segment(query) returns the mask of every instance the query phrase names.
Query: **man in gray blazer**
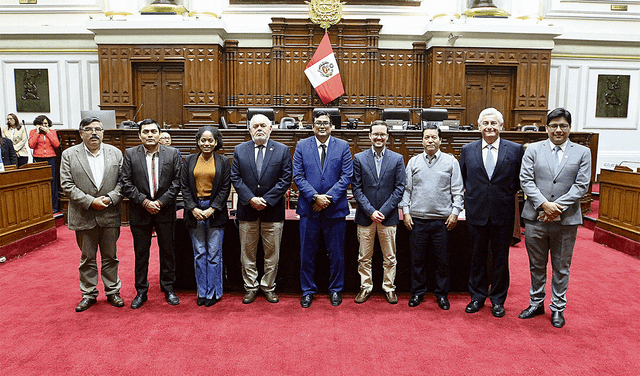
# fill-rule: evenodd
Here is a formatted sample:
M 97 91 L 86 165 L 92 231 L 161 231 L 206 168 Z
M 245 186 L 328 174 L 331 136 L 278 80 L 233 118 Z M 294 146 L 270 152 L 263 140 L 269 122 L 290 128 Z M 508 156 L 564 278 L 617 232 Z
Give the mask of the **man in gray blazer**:
M 119 173 L 123 158 L 122 153 L 118 148 L 102 143 L 103 129 L 100 120 L 94 117 L 82 119 L 79 129 L 83 143 L 69 148 L 62 153 L 60 172 L 62 190 L 69 197 L 68 226 L 70 230 L 75 230 L 77 243 L 81 251 L 81 259 L 79 270 L 82 299 L 76 308 L 77 312 L 84 311 L 96 303 L 97 296 L 98 270 L 96 260 L 96 252 L 100 248 L 102 268 L 101 272 L 107 300 L 112 305 L 118 307 L 124 306 L 124 302 L 120 295 L 121 282 L 118 276 L 117 242 L 120 232 L 122 194 L 120 192 Z
M 547 264 L 550 253 L 553 274 L 552 279 L 552 295 L 550 308 L 552 312 L 551 322 L 554 327 L 561 328 L 565 323 L 563 312 L 566 306 L 566 295 L 569 279 L 569 273 L 578 227 L 583 222 L 579 199 L 588 191 L 591 175 L 591 154 L 589 148 L 574 143 L 569 140 L 571 124 L 571 115 L 565 108 L 556 108 L 548 114 L 546 127 L 549 139 L 531 144 L 526 150 L 522 162 L 520 176 L 521 186 L 527 198 L 524 207 L 522 215 L 525 221 L 525 240 L 530 263 L 531 282 L 529 307 L 520 313 L 519 318 L 526 319 L 544 314 L 545 289 Z
M 358 261 L 359 265 L 358 269 L 361 279 L 361 289 L 355 299 L 355 303 L 364 303 L 370 296 L 373 287 L 371 265 L 376 234 L 377 232 L 383 257 L 383 265 L 384 273 L 382 286 L 387 302 L 391 304 L 396 304 L 398 300 L 395 290 L 396 262 L 396 233 L 397 225 L 400 221 L 398 213 L 398 205 L 402 198 L 405 185 L 405 168 L 402 155 L 385 148 L 388 137 L 387 126 L 385 122 L 378 120 L 372 123 L 369 134 L 372 144 L 372 148 L 359 153 L 354 156 L 352 186 L 353 193 L 358 205 L 356 210 L 355 221 L 357 225 L 357 236 L 360 244 Z

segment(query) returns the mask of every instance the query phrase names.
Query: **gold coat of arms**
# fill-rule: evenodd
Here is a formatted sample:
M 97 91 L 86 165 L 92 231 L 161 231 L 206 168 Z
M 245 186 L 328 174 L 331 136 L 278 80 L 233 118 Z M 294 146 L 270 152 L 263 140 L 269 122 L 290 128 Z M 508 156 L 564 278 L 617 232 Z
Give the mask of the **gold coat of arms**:
M 332 25 L 334 25 L 340 21 L 342 17 L 342 6 L 347 3 L 343 3 L 338 0 L 313 0 L 304 2 L 309 5 L 309 17 L 313 23 L 317 24 L 321 27 L 326 30 Z

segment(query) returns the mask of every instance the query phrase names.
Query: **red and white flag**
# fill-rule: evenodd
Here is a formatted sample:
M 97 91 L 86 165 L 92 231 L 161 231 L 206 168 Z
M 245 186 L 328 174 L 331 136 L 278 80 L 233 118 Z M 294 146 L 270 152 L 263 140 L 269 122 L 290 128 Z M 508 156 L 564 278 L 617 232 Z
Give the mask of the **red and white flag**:
M 305 73 L 323 103 L 326 104 L 344 94 L 344 90 L 335 56 L 333 52 L 328 34 L 325 30 L 325 35 L 305 70 Z

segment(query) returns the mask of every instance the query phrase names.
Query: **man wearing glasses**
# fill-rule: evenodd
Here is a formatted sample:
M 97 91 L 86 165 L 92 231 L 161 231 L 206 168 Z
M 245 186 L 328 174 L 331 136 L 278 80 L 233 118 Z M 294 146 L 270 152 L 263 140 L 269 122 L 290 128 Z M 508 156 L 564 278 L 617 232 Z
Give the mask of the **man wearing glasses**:
M 571 125 L 571 114 L 565 108 L 556 108 L 548 114 L 546 127 L 549 139 L 531 144 L 525 152 L 520 173 L 521 186 L 527 198 L 522 213 L 525 223 L 525 241 L 530 263 L 531 284 L 530 293 L 530 306 L 520 313 L 519 318 L 527 319 L 544 314 L 544 307 L 547 264 L 550 253 L 552 270 L 551 324 L 557 328 L 564 327 L 565 321 L 563 313 L 566 307 L 566 295 L 569 279 L 569 273 L 578 227 L 583 223 L 580 200 L 587 191 L 591 176 L 591 154 L 589 148 L 574 143 L 569 140 Z
M 386 143 L 388 138 L 387 125 L 384 121 L 377 120 L 372 123 L 369 134 L 372 144 L 372 148 L 356 154 L 354 158 L 354 172 L 352 182 L 352 188 L 354 196 L 358 204 L 354 221 L 357 225 L 357 236 L 360 244 L 359 248 L 358 269 L 361 280 L 360 291 L 355 299 L 355 303 L 364 303 L 370 296 L 373 286 L 371 264 L 376 234 L 377 232 L 383 257 L 383 267 L 384 271 L 382 287 L 387 303 L 396 304 L 398 300 L 395 290 L 396 262 L 396 229 L 399 222 L 398 205 L 402 198 L 405 185 L 405 172 L 403 156 L 386 148 Z
M 520 187 L 518 178 L 524 148 L 519 144 L 499 138 L 503 123 L 503 115 L 494 108 L 487 108 L 480 113 L 478 123 L 482 138 L 462 147 L 459 160 L 465 188 L 465 198 L 466 220 L 472 245 L 471 269 L 468 283 L 471 299 L 464 311 L 468 313 L 476 313 L 484 306 L 487 296 L 492 304 L 492 315 L 499 318 L 505 315 L 505 303 L 510 280 L 508 259 L 515 219 L 516 194 Z M 492 272 L 489 276 L 487 264 L 489 252 L 492 256 Z
M 314 295 L 318 290 L 314 281 L 315 263 L 319 240 L 322 232 L 330 260 L 330 272 L 329 289 L 331 304 L 336 307 L 342 303 L 341 291 L 344 285 L 344 248 L 346 224 L 344 219 L 349 213 L 349 209 L 346 194 L 351 181 L 353 165 L 348 143 L 346 141 L 331 137 L 331 126 L 329 114 L 323 110 L 315 113 L 313 121 L 313 131 L 315 136 L 304 139 L 297 143 L 293 159 L 293 179 L 300 193 L 296 211 L 300 218 L 301 268 L 301 286 L 303 293 L 300 306 L 307 308 L 311 306 Z
M 176 197 L 180 189 L 180 181 L 181 161 L 177 149 L 159 144 L 161 129 L 155 120 L 147 119 L 140 122 L 139 137 L 143 144 L 125 150 L 122 171 L 122 193 L 129 198 L 129 221 L 134 244 L 135 260 L 135 285 L 137 293 L 131 304 L 131 309 L 138 309 L 146 302 L 149 283 L 147 278 L 152 234 L 155 227 L 159 249 L 161 290 L 165 292 L 165 299 L 171 305 L 179 305 L 179 299 L 172 288 L 175 281 L 174 226 L 176 219 Z
M 118 275 L 117 242 L 120 232 L 122 194 L 119 179 L 119 173 L 123 158 L 122 153 L 117 147 L 102 143 L 103 131 L 100 120 L 94 117 L 82 119 L 79 127 L 82 143 L 63 150 L 60 171 L 62 189 L 69 198 L 68 218 L 68 228 L 76 232 L 76 240 L 81 252 L 81 259 L 79 270 L 82 299 L 76 308 L 77 312 L 85 311 L 96 303 L 98 294 L 97 286 L 98 280 L 98 269 L 96 259 L 97 250 L 100 249 L 102 266 L 101 273 L 107 299 L 110 304 L 116 307 L 124 307 L 124 302 L 120 295 L 121 282 Z

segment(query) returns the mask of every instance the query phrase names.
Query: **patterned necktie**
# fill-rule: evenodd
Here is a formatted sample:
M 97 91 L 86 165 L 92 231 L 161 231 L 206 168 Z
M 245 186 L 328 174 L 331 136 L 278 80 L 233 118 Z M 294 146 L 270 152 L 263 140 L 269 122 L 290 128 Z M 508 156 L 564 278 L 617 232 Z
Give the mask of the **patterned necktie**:
M 561 149 L 561 147 L 557 145 L 556 145 L 554 149 L 554 174 L 558 174 L 557 173 L 559 169 L 560 161 L 559 156 L 559 152 Z
M 495 168 L 495 162 L 492 151 L 493 146 L 488 144 L 487 149 L 487 153 L 485 161 L 485 168 L 487 172 L 489 179 L 491 179 L 493 173 Z
M 256 160 L 256 164 L 258 176 L 259 177 L 261 176 L 263 161 L 264 157 L 263 153 L 264 145 L 259 145 L 258 148 L 258 154 Z
M 322 149 L 321 158 L 321 164 L 324 169 L 324 165 L 326 154 L 326 148 L 327 148 L 326 144 L 321 144 Z

